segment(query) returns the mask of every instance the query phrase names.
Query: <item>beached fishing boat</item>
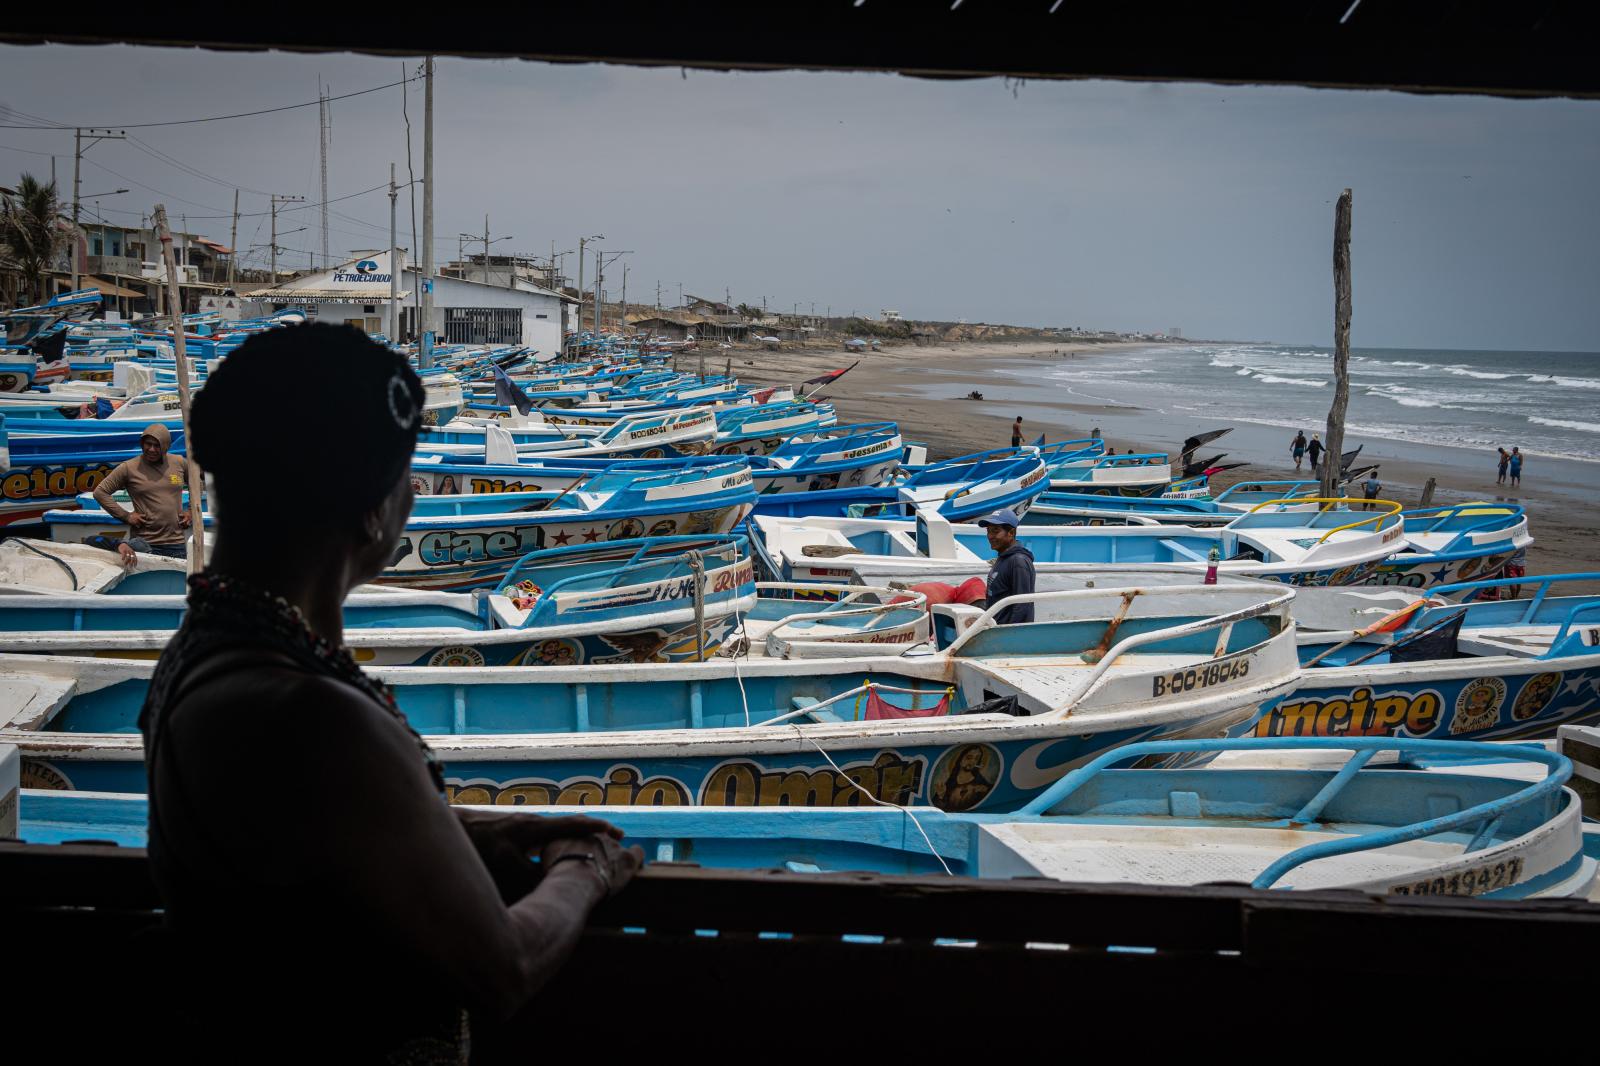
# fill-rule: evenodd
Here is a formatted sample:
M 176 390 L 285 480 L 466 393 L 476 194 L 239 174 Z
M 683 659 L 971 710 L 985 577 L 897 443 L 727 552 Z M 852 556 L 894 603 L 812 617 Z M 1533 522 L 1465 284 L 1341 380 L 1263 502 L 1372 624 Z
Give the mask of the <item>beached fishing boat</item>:
M 754 575 L 743 536 L 660 537 L 549 549 L 522 557 L 493 592 L 475 595 L 402 591 L 357 592 L 344 606 L 345 643 L 358 663 L 377 665 L 452 666 L 590 664 L 699 661 L 716 652 L 739 615 L 756 606 Z M 188 608 L 182 595 L 104 596 L 52 595 L 0 595 L 0 652 L 149 659 L 160 654 Z
M 10 537 L 0 542 L 0 595 L 110 594 L 114 596 L 176 594 L 186 591 L 187 560 L 140 553 L 132 567 L 124 565 L 117 553 L 84 545 Z
M 1305 664 L 1297 690 L 1257 727 L 1262 736 L 1340 736 L 1385 735 L 1469 739 L 1516 739 L 1552 735 L 1559 725 L 1600 720 L 1600 595 L 1550 595 L 1553 586 L 1600 578 L 1591 573 L 1477 581 L 1439 588 L 1409 611 L 1387 615 L 1358 630 L 1301 635 L 1300 653 Z M 1531 594 L 1531 598 L 1448 603 L 1448 597 L 1470 598 L 1512 589 Z
M 1213 737 L 1244 732 L 1293 685 L 1296 669 L 1289 589 L 1267 599 L 1254 590 L 1217 586 L 1155 591 L 1129 605 L 1116 593 L 1039 594 L 1072 597 L 1077 609 L 1050 625 L 975 627 L 945 653 L 846 659 L 759 659 L 656 665 L 452 669 L 387 668 L 374 673 L 393 688 L 401 711 L 441 754 L 450 798 L 455 802 L 774 806 L 854 806 L 865 802 L 856 786 L 887 802 L 989 810 L 1011 810 L 1038 794 L 1069 769 L 1122 743 L 1164 737 Z M 30 782 L 95 791 L 139 791 L 145 786 L 135 719 L 154 664 L 124 660 L 0 655 L 0 743 L 18 743 Z
M 1017 540 L 1033 553 L 1036 572 L 1183 568 L 1199 577 L 1208 570 L 1214 549 L 1218 574 L 1263 578 L 1299 586 L 1358 584 L 1403 543 L 1399 504 L 1387 504 L 1379 512 L 1255 510 L 1220 528 L 1134 526 L 1097 528 L 1023 525 Z M 777 580 L 884 584 L 890 581 L 915 581 L 932 574 L 972 576 L 986 575 L 992 555 L 984 529 L 976 525 L 952 524 L 936 515 L 918 514 L 914 522 L 861 518 L 785 518 L 758 512 L 751 519 L 752 545 L 767 575 Z
M 884 645 L 915 645 L 928 641 L 932 636 L 926 595 L 918 592 L 886 588 L 850 587 L 818 583 L 763 582 L 757 585 L 758 599 L 742 616 L 738 633 L 726 646 L 778 658 L 813 658 L 882 654 Z
M 0 414 L 0 525 L 38 521 L 47 510 L 70 506 L 79 494 L 92 491 L 117 465 L 140 454 L 141 427 L 126 422 L 98 423 L 99 432 L 67 434 L 9 434 L 6 418 Z M 179 455 L 185 450 L 181 428 L 173 437 L 172 450 Z
M 1241 482 L 1213 496 L 1206 489 L 1191 495 L 1164 494 L 1156 497 L 1128 497 L 1105 494 L 1053 491 L 1043 494 L 1029 507 L 1028 518 L 1031 525 L 1138 525 L 1155 524 L 1205 526 L 1224 525 L 1262 503 L 1282 504 L 1287 509 L 1314 509 L 1318 504 L 1299 502 L 1320 496 L 1320 484 L 1312 481 L 1271 481 L 1263 482 Z
M 1516 505 L 1478 502 L 1403 511 L 1405 545 L 1378 568 L 1364 583 L 1376 585 L 1396 585 L 1419 589 L 1474 580 L 1486 580 L 1500 576 L 1507 564 L 1520 562 L 1532 540 L 1523 508 Z
M 824 811 L 779 807 L 739 809 L 620 805 L 605 797 L 589 812 L 622 828 L 624 845 L 639 845 L 650 862 L 692 862 L 706 868 L 779 870 L 801 874 L 860 872 L 996 878 L 1030 877 L 1075 882 L 1197 885 L 1221 880 L 1280 890 L 1343 888 L 1382 894 L 1521 899 L 1585 898 L 1595 890 L 1597 837 L 1585 831 L 1579 798 L 1569 786 L 1573 761 L 1557 752 L 1462 742 L 1359 739 L 1329 751 L 1318 741 L 1178 741 L 1129 744 L 1077 769 L 1015 813 L 967 813 L 927 806 L 898 809 L 869 805 Z M 19 839 L 36 845 L 95 840 L 122 847 L 147 846 L 148 806 L 145 796 L 19 789 Z M 1327 755 L 1338 761 L 1326 768 L 1128 768 L 1123 764 L 1197 755 Z M 1374 768 L 1389 748 L 1418 761 L 1502 759 L 1517 776 L 1487 777 L 1442 768 L 1431 772 Z M 963 800 L 984 788 L 983 767 L 971 758 L 935 787 Z M 534 817 L 565 813 L 561 808 L 520 808 L 518 815 Z
M 460 457 L 482 457 L 485 462 L 507 463 L 540 458 L 659 458 L 707 454 L 715 444 L 716 416 L 710 411 L 691 409 L 636 415 L 614 421 L 595 433 L 553 434 L 545 431 L 521 432 L 494 424 L 479 426 L 450 426 L 437 433 L 423 433 L 416 448 L 419 456 L 436 455 L 448 460 Z
M 728 533 L 743 520 L 756 498 L 748 466 L 740 460 L 723 464 L 661 472 L 636 473 L 623 468 L 601 473 L 563 491 L 418 496 L 396 552 L 377 583 L 443 591 L 494 587 L 519 558 L 541 549 L 647 537 Z M 78 543 L 97 534 L 119 538 L 126 530 L 90 497 L 79 497 L 79 510 L 51 510 L 44 515 L 53 542 Z M 215 521 L 208 509 L 204 519 L 208 529 Z
M 871 517 L 902 525 L 915 514 L 930 512 L 949 521 L 967 521 L 1001 508 L 1011 508 L 1022 514 L 1047 485 L 1047 467 L 1036 452 L 1007 449 L 960 457 L 923 467 L 903 479 L 885 486 L 869 486 L 764 495 L 756 506 L 756 515 L 793 518 L 813 516 L 834 518 Z
M 1172 482 L 1172 468 L 1165 453 L 1139 453 L 1135 454 L 1109 455 L 1098 454 L 1078 459 L 1070 459 L 1052 466 L 1050 472 L 1050 490 L 1090 495 L 1134 498 L 1155 497 L 1168 490 Z
M 844 487 L 880 485 L 893 478 L 904 445 L 893 422 L 832 428 L 786 441 L 772 455 L 746 456 L 758 494 L 803 492 Z M 636 472 L 675 470 L 729 462 L 723 456 L 683 456 L 660 460 L 573 457 L 549 458 L 511 456 L 502 445 L 497 454 L 515 459 L 511 462 L 490 462 L 485 456 L 445 455 L 419 455 L 412 465 L 413 487 L 420 495 L 462 493 L 565 490 L 605 470 L 624 469 Z

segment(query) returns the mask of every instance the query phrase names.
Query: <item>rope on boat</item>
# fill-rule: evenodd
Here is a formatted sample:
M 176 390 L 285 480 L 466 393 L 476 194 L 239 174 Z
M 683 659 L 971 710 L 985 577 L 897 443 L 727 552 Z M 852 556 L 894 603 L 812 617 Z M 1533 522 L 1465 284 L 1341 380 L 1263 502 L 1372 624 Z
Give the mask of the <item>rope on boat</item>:
M 71 591 L 75 592 L 80 590 L 76 574 L 69 564 L 58 557 L 43 551 L 21 539 L 17 539 L 13 542 L 23 548 L 56 563 L 68 576 L 72 586 Z
M 818 751 L 839 776 L 873 803 L 877 805 L 897 809 L 915 825 L 928 847 L 929 851 L 940 865 L 946 875 L 954 876 L 953 872 L 933 844 L 928 834 L 915 814 L 909 807 L 893 803 L 876 797 L 843 771 L 827 752 L 813 739 L 796 726 L 798 735 Z
M 703 555 L 699 549 L 689 550 L 687 555 L 693 578 L 693 600 L 696 631 L 696 644 L 697 662 L 703 663 L 705 659 L 704 634 L 704 591 L 703 587 L 705 572 Z

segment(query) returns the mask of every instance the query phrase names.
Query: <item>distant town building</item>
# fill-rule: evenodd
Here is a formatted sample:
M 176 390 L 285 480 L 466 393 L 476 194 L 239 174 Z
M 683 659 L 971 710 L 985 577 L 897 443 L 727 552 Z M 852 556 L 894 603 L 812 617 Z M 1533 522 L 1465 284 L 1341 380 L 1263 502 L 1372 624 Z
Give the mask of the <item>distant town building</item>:
M 1183 335 L 1182 331 L 1180 327 L 1169 327 L 1167 334 L 1168 339 L 1182 339 Z
M 881 319 L 886 322 L 893 322 L 902 321 L 902 316 L 900 312 L 896 310 L 880 310 Z
M 434 279 L 434 332 L 441 342 L 456 344 L 525 344 L 545 353 L 559 352 L 577 300 L 518 278 L 510 287 L 441 275 Z M 408 338 L 416 336 L 415 307 L 409 298 L 421 282 L 417 269 L 407 266 L 403 249 L 393 253 L 383 250 L 366 253 L 333 268 L 272 286 L 241 292 L 241 296 L 256 303 L 256 313 L 301 306 L 317 321 L 352 324 L 372 334 L 387 331 L 391 262 L 399 262 L 400 334 Z

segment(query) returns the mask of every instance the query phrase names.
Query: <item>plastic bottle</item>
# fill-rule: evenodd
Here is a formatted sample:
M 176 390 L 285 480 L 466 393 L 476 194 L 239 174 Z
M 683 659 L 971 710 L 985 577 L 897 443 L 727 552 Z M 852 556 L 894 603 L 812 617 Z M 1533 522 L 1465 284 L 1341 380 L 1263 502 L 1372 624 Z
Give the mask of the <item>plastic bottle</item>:
M 1208 557 L 1208 563 L 1204 581 L 1204 585 L 1215 585 L 1217 581 L 1218 568 L 1220 557 L 1219 549 L 1214 545 L 1210 550 Z

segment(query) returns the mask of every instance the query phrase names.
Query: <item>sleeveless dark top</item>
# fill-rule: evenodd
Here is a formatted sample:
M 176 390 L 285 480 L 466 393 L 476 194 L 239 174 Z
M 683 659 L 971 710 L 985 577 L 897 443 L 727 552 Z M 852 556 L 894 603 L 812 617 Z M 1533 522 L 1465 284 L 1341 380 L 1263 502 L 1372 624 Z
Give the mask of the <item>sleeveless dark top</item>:
M 206 810 L 207 799 L 186 795 L 182 769 L 163 749 L 168 732 L 183 722 L 185 698 L 211 682 L 241 669 L 301 670 L 349 685 L 396 719 L 412 735 L 441 795 L 444 781 L 436 756 L 403 718 L 387 688 L 363 674 L 346 652 L 311 633 L 297 609 L 277 597 L 225 577 L 203 573 L 190 579 L 189 610 L 156 667 L 138 722 L 144 739 L 149 800 L 149 860 L 166 909 L 176 983 L 166 1000 L 209 1035 L 266 1057 L 290 1053 L 309 1061 L 335 1051 L 348 1060 L 406 1063 L 463 1063 L 468 1053 L 467 1018 L 459 1004 L 441 1003 L 429 980 L 393 943 L 364 931 L 358 915 L 340 913 L 314 879 L 274 879 L 267 847 L 259 864 L 241 862 L 215 839 L 220 821 Z M 255 792 L 219 801 L 274 803 L 271 780 L 242 782 Z M 281 759 L 294 759 L 294 737 L 285 736 Z

